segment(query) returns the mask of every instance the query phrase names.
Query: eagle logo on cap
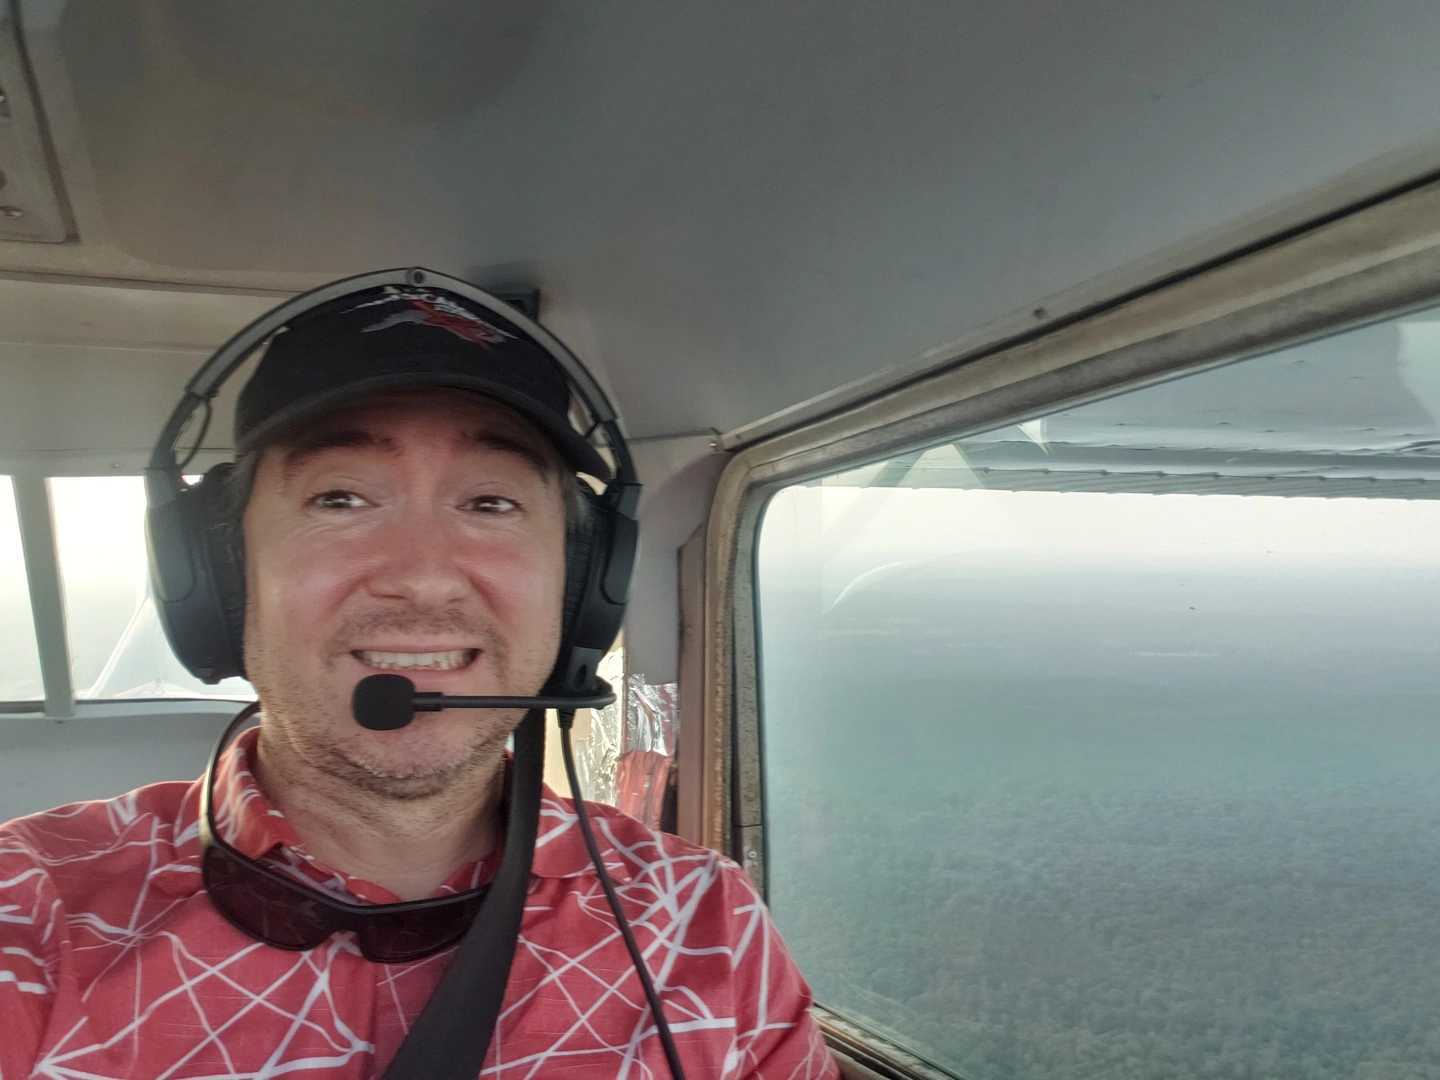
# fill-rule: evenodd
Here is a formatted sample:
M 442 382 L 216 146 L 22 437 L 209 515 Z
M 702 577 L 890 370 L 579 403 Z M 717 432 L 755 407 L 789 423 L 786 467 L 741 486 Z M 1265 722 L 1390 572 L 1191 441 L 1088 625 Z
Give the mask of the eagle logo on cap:
M 377 306 L 398 307 L 378 321 L 361 329 L 363 333 L 378 332 L 401 324 L 417 324 L 436 327 L 466 341 L 487 347 L 514 340 L 515 336 L 488 323 L 471 310 L 438 293 L 395 289 L 391 286 L 383 297 L 358 305 L 355 310 Z

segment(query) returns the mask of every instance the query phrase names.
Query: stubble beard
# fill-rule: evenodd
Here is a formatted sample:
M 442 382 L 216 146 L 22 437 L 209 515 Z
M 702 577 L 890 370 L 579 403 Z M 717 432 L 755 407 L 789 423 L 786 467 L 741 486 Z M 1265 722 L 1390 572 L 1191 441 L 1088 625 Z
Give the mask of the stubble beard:
M 346 652 L 343 643 L 387 633 L 420 637 L 460 633 L 480 644 L 483 660 L 507 687 L 509 683 L 508 651 L 503 640 L 488 627 L 476 627 L 456 614 L 443 618 L 404 618 L 385 614 L 349 621 L 336 636 L 338 644 L 326 651 L 325 669 L 317 679 L 307 679 L 290 664 L 255 641 L 255 635 L 247 633 L 247 668 L 263 706 L 261 739 L 283 758 L 358 792 L 387 801 L 408 802 L 431 799 L 447 791 L 458 792 L 469 778 L 491 775 L 504 754 L 506 740 L 524 712 L 475 710 L 469 736 L 459 752 L 447 760 L 401 764 L 363 753 L 363 734 L 340 735 L 356 723 L 350 715 L 348 693 L 338 700 L 333 691 L 333 678 L 326 678 Z M 429 714 L 425 722 L 434 723 L 441 714 Z

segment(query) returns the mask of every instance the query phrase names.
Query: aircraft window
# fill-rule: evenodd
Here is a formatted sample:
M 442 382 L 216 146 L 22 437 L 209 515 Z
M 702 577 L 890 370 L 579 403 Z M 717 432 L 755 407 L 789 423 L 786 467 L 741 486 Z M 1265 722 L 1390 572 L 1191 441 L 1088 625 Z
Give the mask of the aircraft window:
M 154 698 L 254 698 L 254 690 L 247 681 L 232 678 L 210 686 L 191 676 L 174 657 L 164 637 L 149 590 L 144 530 L 145 494 L 140 476 L 55 478 L 49 482 L 65 601 L 65 611 L 73 681 L 77 699 Z
M 9 476 L 0 476 L 0 568 L 0 639 L 5 642 L 4 662 L 0 664 L 0 702 L 28 702 L 42 700 L 44 695 L 27 582 L 12 480 Z
M 1430 1004 L 1440 996 L 1440 970 L 1433 962 L 1436 836 L 1440 836 L 1440 665 L 1440 314 L 1411 315 L 780 490 L 765 511 L 757 558 L 768 902 L 822 1005 L 964 1077 L 1302 1076 L 1315 1079 L 1440 1075 Z

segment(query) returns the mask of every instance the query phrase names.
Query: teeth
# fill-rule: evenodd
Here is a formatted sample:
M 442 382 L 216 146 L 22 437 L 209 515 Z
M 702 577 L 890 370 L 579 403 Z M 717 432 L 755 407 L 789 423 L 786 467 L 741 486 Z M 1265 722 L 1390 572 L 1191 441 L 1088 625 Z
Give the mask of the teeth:
M 361 661 L 371 667 L 385 669 L 454 670 L 468 665 L 476 655 L 476 650 L 456 650 L 441 652 L 418 653 L 359 650 L 355 654 Z

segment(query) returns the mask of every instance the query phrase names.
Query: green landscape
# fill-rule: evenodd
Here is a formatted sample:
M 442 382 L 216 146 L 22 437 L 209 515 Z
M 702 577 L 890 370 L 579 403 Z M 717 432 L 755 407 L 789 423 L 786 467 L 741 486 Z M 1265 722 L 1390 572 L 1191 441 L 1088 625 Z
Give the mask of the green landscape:
M 1193 604 L 1165 597 L 1166 568 L 1118 565 L 978 571 L 958 563 L 892 573 L 879 587 L 826 609 L 797 586 L 766 598 L 764 703 L 769 899 L 780 927 L 822 1003 L 967 1080 L 1166 1080 L 1419 1080 L 1440 1075 L 1440 747 L 1433 582 L 1382 569 L 1271 571 L 1263 581 L 1232 565 L 1189 576 Z

